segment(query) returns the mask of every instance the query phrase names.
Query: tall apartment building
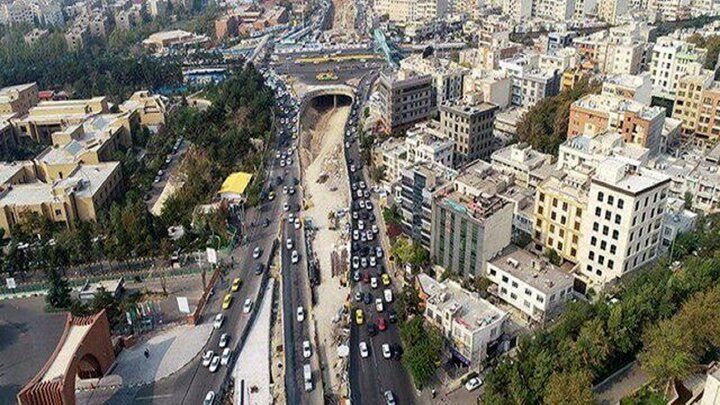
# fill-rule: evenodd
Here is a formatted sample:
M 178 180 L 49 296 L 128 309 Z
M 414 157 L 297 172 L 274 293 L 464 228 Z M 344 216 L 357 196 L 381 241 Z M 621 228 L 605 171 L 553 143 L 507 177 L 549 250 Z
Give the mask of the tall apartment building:
M 665 118 L 665 110 L 660 107 L 651 107 L 613 95 L 603 94 L 589 94 L 572 103 L 570 109 L 567 137 L 572 138 L 581 134 L 598 134 L 607 130 L 612 129 L 621 133 L 626 142 L 636 144 L 649 149 L 652 155 L 661 152 L 663 126 Z
M 696 129 L 700 121 L 700 110 L 705 99 L 704 94 L 705 90 L 711 87 L 713 83 L 714 75 L 713 71 L 703 69 L 697 74 L 687 74 L 679 78 L 677 84 L 675 102 L 674 100 L 672 117 L 682 121 L 682 130 L 685 135 L 691 135 Z
M 698 111 L 698 121 L 694 133 L 695 137 L 713 142 L 720 138 L 720 82 L 714 82 L 701 93 L 700 105 Z
M 37 84 L 33 82 L 24 84 L 6 87 L 0 89 L 0 114 L 5 115 L 10 115 L 14 114 L 21 115 L 26 114 L 29 110 L 31 108 L 38 104 L 39 100 L 39 92 Z
M 690 18 L 691 14 L 690 3 L 678 0 L 648 0 L 647 3 L 648 10 L 653 14 L 658 16 L 660 21 L 675 21 Z
M 499 171 L 514 176 L 515 183 L 521 187 L 526 188 L 536 188 L 539 183 L 552 173 L 552 155 L 536 152 L 529 144 L 520 144 L 512 144 L 496 151 L 491 156 L 491 162 L 494 168 Z
M 415 241 L 420 242 L 424 248 L 430 249 L 432 233 L 432 202 L 435 196 L 443 189 L 450 186 L 452 181 L 457 174 L 454 170 L 445 167 L 424 162 L 420 162 L 401 171 L 401 193 L 399 204 L 402 215 L 402 223 L 403 231 Z
M 618 24 L 618 18 L 624 15 L 628 10 L 629 5 L 627 0 L 598 0 L 597 7 L 597 15 L 599 19 L 606 22 L 610 24 Z
M 446 14 L 448 10 L 448 0 L 378 0 L 375 4 L 375 12 L 379 15 L 388 15 L 389 21 L 403 23 L 418 22 L 427 21 L 440 18 Z
M 416 286 L 420 296 L 426 321 L 439 329 L 451 348 L 451 354 L 467 365 L 480 365 L 487 357 L 489 347 L 500 339 L 503 335 L 505 322 L 508 318 L 508 314 L 480 297 L 477 293 L 472 293 L 462 288 L 460 284 L 452 280 L 446 280 L 440 284 L 425 273 L 421 273 L 416 279 Z
M 620 277 L 640 267 L 656 258 L 661 237 L 663 215 L 668 195 L 669 177 L 653 170 L 638 166 L 634 166 L 617 159 L 609 158 L 601 163 L 602 169 L 592 177 L 588 197 L 588 206 L 581 225 L 581 238 L 578 255 L 580 275 L 592 284 L 596 283 L 603 284 Z
M 533 7 L 533 0 L 503 0 L 502 5 L 502 13 L 508 16 L 512 21 L 516 22 L 520 22 L 528 18 L 532 15 Z
M 647 68 L 650 58 L 650 45 L 645 41 L 632 36 L 617 34 L 611 34 L 605 31 L 600 32 L 574 39 L 574 45 L 577 49 L 585 64 L 590 64 L 602 73 L 618 75 L 623 74 L 636 75 Z
M 406 70 L 432 76 L 437 97 L 436 103 L 438 106 L 445 101 L 455 100 L 463 97 L 463 80 L 468 71 L 455 62 L 433 56 L 426 57 L 416 54 L 403 59 L 400 63 L 400 68 Z
M 639 75 L 622 74 L 614 75 L 609 75 L 603 80 L 602 87 L 602 94 L 614 95 L 646 105 L 650 105 L 651 101 L 652 85 L 652 81 L 648 73 L 644 73 Z
M 395 72 L 387 73 L 381 73 L 378 88 L 380 99 L 380 114 L 385 127 L 392 132 L 407 127 L 416 122 L 427 119 L 437 110 L 435 89 L 432 76 L 418 74 L 414 72 L 401 69 Z
M 575 168 L 585 167 L 595 170 L 603 170 L 600 166 L 601 162 L 607 157 L 612 156 L 640 164 L 644 164 L 650 160 L 651 156 L 649 149 L 636 144 L 626 142 L 624 137 L 618 132 L 614 130 L 608 130 L 608 131 L 596 134 L 584 134 L 568 139 L 560 145 L 558 153 L 558 161 L 556 167 L 562 170 L 577 169 Z
M 562 312 L 567 302 L 573 298 L 573 277 L 548 261 L 547 258 L 537 256 L 525 250 L 514 247 L 508 249 L 499 256 L 488 263 L 488 279 L 495 284 L 490 291 L 499 298 L 523 313 L 528 319 L 542 324 Z
M 471 278 L 485 274 L 486 262 L 511 243 L 513 215 L 513 205 L 492 191 L 496 184 L 491 184 L 489 189 L 483 186 L 479 188 L 473 183 L 483 180 L 483 175 L 475 173 L 470 169 L 455 181 L 452 186 L 442 189 L 433 200 L 432 209 L 431 256 L 436 264 L 458 275 Z
M 513 105 L 529 108 L 542 99 L 555 95 L 559 92 L 560 80 L 561 73 L 556 70 L 547 70 L 539 68 L 539 55 L 535 54 L 522 54 L 511 59 L 500 61 L 500 68 L 508 73 L 512 78 L 511 101 Z
M 576 0 L 535 0 L 533 3 L 533 15 L 537 17 L 560 22 L 565 22 L 572 19 L 575 16 Z
M 495 115 L 499 108 L 491 103 L 470 104 L 460 101 L 447 101 L 440 105 L 440 126 L 443 134 L 454 141 L 455 146 L 454 163 L 456 167 L 463 165 L 478 159 L 488 159 L 493 151 L 493 132 Z
M 464 84 L 464 90 L 465 98 L 473 103 L 483 102 L 493 104 L 503 109 L 510 105 L 510 99 L 512 84 L 512 79 L 506 72 L 495 70 L 473 69 L 470 74 L 465 77 Z
M 664 36 L 657 39 L 653 49 L 650 71 L 653 82 L 653 89 L 656 94 L 672 99 L 675 97 L 679 79 L 687 74 L 696 74 L 700 72 L 708 51 L 702 48 L 698 48 L 693 44 L 673 38 L 668 36 Z
M 554 250 L 564 259 L 576 263 L 581 235 L 580 234 L 582 219 L 587 207 L 587 198 L 590 182 L 589 171 L 578 168 L 580 170 L 569 170 L 547 179 L 538 185 L 534 209 L 534 239 L 538 245 L 537 248 L 543 250 Z

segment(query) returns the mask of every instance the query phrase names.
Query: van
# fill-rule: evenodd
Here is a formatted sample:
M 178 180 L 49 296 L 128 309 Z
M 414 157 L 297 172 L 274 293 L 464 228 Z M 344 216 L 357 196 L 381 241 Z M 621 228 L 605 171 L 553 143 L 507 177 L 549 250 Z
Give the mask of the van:
M 305 384 L 305 389 L 307 392 L 312 391 L 313 387 L 312 374 L 311 368 L 309 364 L 305 364 L 303 368 L 303 372 Z

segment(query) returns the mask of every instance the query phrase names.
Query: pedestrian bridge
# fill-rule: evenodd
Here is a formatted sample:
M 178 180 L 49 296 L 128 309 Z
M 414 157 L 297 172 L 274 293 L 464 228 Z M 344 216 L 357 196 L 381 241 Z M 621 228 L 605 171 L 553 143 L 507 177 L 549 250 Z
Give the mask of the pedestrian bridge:
M 55 350 L 38 374 L 29 381 L 16 396 L 20 405 L 75 405 L 75 387 L 76 379 L 101 378 L 114 362 L 115 356 L 111 340 L 109 322 L 104 310 L 94 315 L 86 317 L 75 317 L 69 314 L 65 324 L 65 329 Z

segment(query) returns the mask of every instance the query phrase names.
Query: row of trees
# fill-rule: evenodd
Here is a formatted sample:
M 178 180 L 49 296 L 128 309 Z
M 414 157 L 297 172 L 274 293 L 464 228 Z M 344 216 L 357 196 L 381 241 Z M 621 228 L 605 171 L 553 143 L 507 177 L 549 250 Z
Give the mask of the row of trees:
M 590 403 L 592 384 L 600 381 L 633 359 L 645 348 L 639 363 L 659 385 L 669 377 L 682 377 L 695 367 L 710 343 L 718 344 L 705 337 L 716 332 L 717 323 L 695 332 L 673 331 L 673 327 L 690 328 L 689 319 L 698 316 L 697 320 L 706 321 L 708 315 L 698 309 L 709 302 L 704 294 L 720 281 L 720 217 L 714 216 L 703 221 L 692 237 L 681 238 L 675 242 L 674 255 L 681 265 L 673 272 L 666 258 L 639 272 L 634 280 L 627 280 L 615 295 L 619 300 L 598 299 L 595 303 L 578 302 L 570 304 L 561 318 L 551 329 L 539 331 L 520 340 L 515 359 L 503 359 L 487 377 L 485 402 L 497 404 L 512 403 Z M 673 363 L 659 367 L 660 359 L 666 359 Z M 681 311 L 683 304 L 690 305 L 688 311 Z M 692 328 L 698 328 L 698 323 L 694 322 Z

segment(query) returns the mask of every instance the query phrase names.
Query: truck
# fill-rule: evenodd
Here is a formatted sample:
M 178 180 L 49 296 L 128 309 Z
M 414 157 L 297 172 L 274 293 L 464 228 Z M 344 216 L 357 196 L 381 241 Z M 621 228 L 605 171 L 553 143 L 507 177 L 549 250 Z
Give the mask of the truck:
M 305 385 L 305 389 L 307 392 L 312 391 L 313 387 L 312 372 L 310 364 L 305 364 L 303 368 L 304 381 Z

